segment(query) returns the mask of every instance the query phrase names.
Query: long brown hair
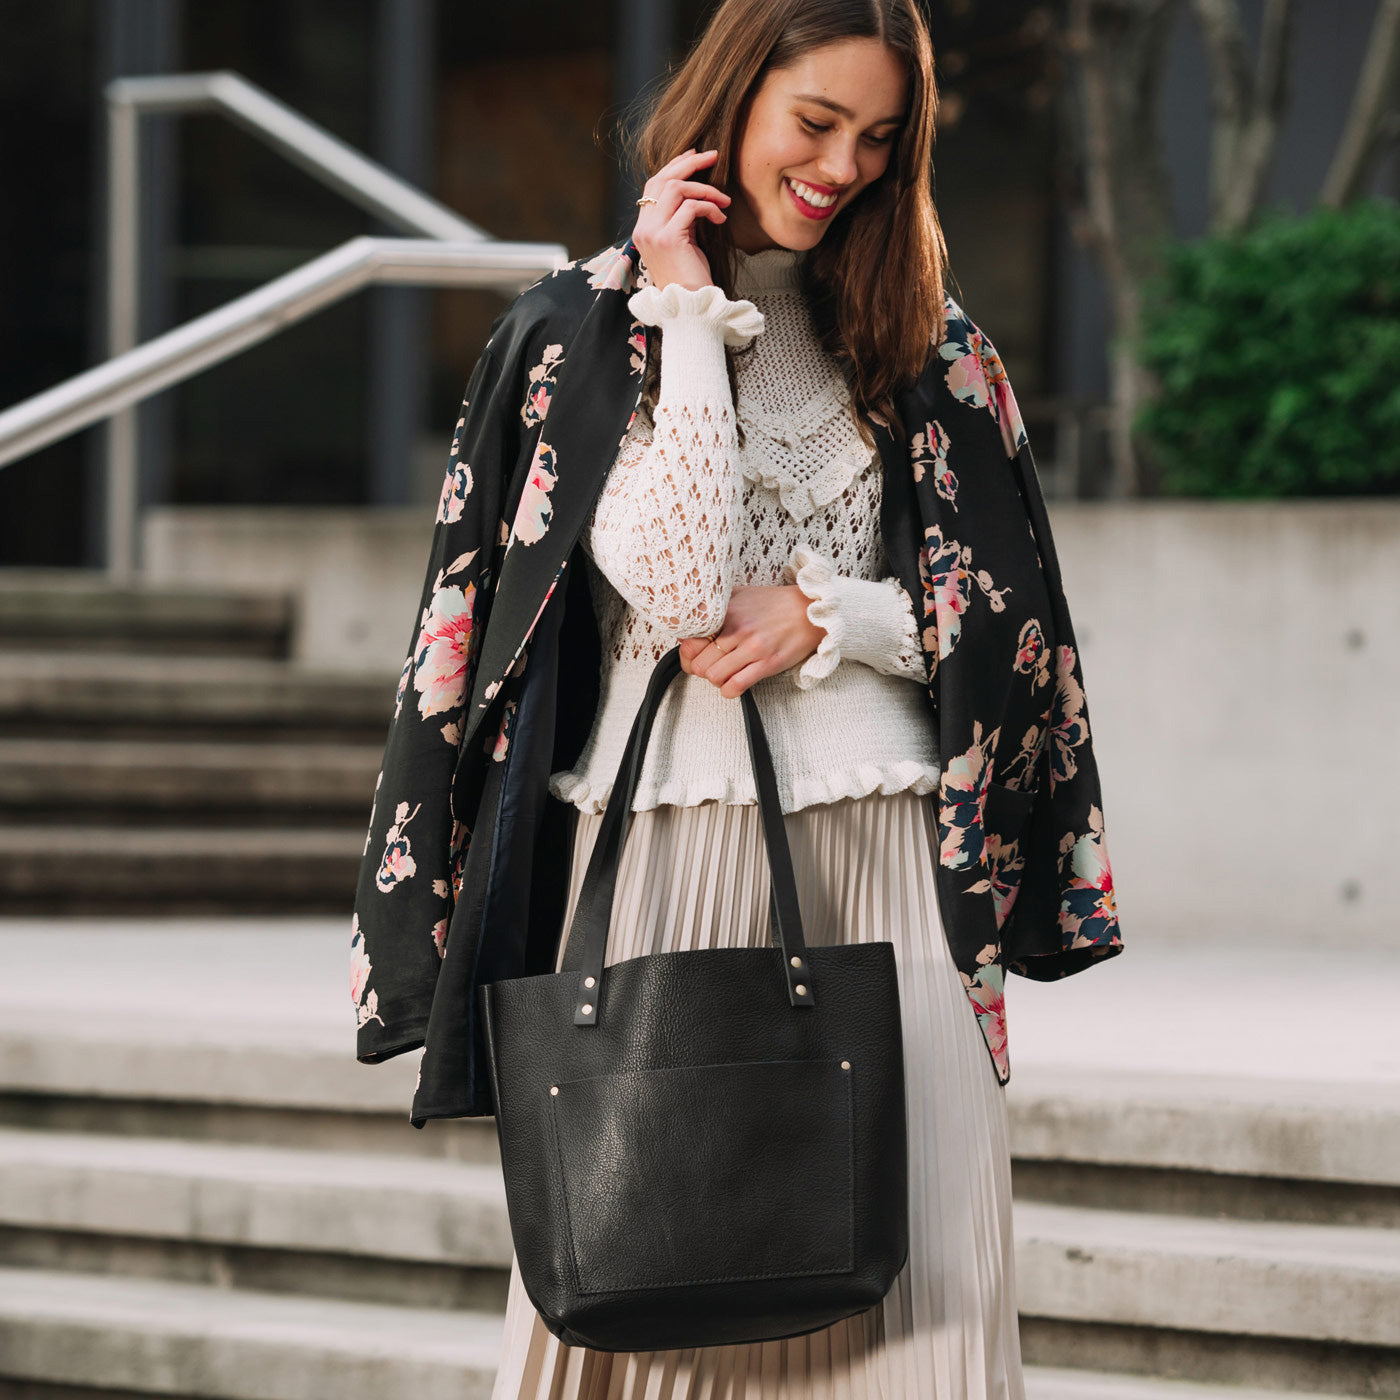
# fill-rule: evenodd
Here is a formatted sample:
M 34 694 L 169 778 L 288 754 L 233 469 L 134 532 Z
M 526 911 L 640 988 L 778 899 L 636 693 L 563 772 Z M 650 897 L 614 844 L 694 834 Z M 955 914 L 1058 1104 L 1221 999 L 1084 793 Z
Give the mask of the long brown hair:
M 694 177 L 724 188 L 734 174 L 738 144 L 754 95 L 769 72 L 791 66 L 804 52 L 845 38 L 877 38 L 905 60 L 909 79 L 908 106 L 885 172 L 836 217 L 822 239 L 803 260 L 803 288 L 821 344 L 835 357 L 851 391 L 853 413 L 864 438 L 871 437 L 859 413 L 867 411 L 905 435 L 893 396 L 916 380 L 943 334 L 946 246 L 932 195 L 932 157 L 937 101 L 931 39 L 917 0 L 723 0 L 681 64 L 646 101 L 636 131 L 621 133 L 626 158 L 638 186 L 685 149 L 718 149 L 716 161 Z M 698 218 L 696 238 L 717 286 L 733 297 L 733 244 L 727 227 Z M 655 363 L 649 369 L 646 396 L 654 405 L 657 380 Z M 732 393 L 738 397 L 732 350 L 728 366 Z

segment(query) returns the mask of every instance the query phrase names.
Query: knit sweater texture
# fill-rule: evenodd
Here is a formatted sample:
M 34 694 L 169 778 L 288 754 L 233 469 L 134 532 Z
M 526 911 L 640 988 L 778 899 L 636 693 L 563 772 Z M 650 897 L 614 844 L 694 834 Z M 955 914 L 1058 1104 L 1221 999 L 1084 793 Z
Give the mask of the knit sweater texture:
M 681 639 L 719 632 L 735 585 L 795 584 L 808 599 L 807 617 L 823 630 L 818 648 L 799 664 L 755 682 L 749 690 L 765 723 L 784 812 L 874 792 L 933 791 L 939 776 L 936 740 L 930 720 L 926 670 L 911 600 L 890 571 L 880 536 L 881 458 L 859 435 L 840 368 L 818 341 L 800 285 L 801 253 L 781 247 L 737 256 L 733 300 L 716 287 L 645 286 L 628 300 L 636 319 L 660 329 L 660 380 L 654 416 L 638 409 L 581 537 L 601 641 L 600 701 L 591 733 L 573 769 L 551 774 L 550 793 L 590 813 L 603 810 L 654 664 Z M 670 684 L 656 715 L 632 808 L 757 801 L 740 702 L 704 678 L 683 673 Z M 736 356 L 737 406 L 730 397 L 725 346 L 746 347 Z M 737 444 L 736 415 L 747 440 Z

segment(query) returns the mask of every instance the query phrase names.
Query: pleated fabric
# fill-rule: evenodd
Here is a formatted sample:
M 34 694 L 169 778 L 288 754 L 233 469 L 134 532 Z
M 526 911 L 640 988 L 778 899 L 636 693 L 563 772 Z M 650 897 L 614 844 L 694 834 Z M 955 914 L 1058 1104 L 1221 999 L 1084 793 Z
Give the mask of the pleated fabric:
M 1004 1096 L 946 943 L 938 912 L 933 867 L 938 846 L 933 796 L 904 791 L 809 806 L 785 815 L 806 939 L 811 946 L 890 939 L 895 949 L 904 1043 L 909 1160 L 910 1258 L 881 1305 L 809 1335 L 762 1343 L 648 1352 L 609 1353 L 565 1345 L 548 1331 L 525 1291 L 516 1258 L 512 1257 L 503 1351 L 491 1400 L 999 1400 L 1024 1400 L 1014 1280 L 1008 1127 Z M 635 813 L 623 851 L 605 961 L 708 946 L 761 946 L 768 941 L 769 872 L 757 806 L 709 802 L 687 807 L 661 806 Z M 564 929 L 569 927 L 602 814 L 577 813 Z

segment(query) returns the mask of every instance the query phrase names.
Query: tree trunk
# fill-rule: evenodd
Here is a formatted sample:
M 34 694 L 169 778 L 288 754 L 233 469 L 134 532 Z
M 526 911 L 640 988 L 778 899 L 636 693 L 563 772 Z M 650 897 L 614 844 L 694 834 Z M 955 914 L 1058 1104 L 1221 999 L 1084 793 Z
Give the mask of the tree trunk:
M 1159 112 L 1165 61 L 1181 0 L 1071 0 L 1067 40 L 1078 61 L 1081 83 L 1085 192 L 1076 220 L 1076 235 L 1095 255 L 1108 285 L 1111 314 L 1110 395 L 1111 495 L 1139 495 L 1144 475 L 1133 423 L 1151 388 L 1151 375 L 1138 363 L 1136 351 L 1144 283 L 1160 270 L 1163 251 L 1172 231 L 1171 186 L 1165 157 Z
M 1396 96 L 1397 70 L 1400 66 L 1400 0 L 1380 0 L 1352 107 L 1321 194 L 1321 203 L 1336 208 L 1358 196 L 1370 171 L 1372 161 L 1385 140 L 1400 137 L 1400 117 Z
M 1279 136 L 1289 100 L 1288 79 L 1294 48 L 1296 0 L 1265 0 L 1258 63 L 1251 66 L 1237 0 L 1193 0 L 1205 46 L 1210 74 L 1212 111 L 1210 190 L 1210 229 L 1217 233 L 1238 233 L 1249 225 L 1264 200 L 1275 163 Z

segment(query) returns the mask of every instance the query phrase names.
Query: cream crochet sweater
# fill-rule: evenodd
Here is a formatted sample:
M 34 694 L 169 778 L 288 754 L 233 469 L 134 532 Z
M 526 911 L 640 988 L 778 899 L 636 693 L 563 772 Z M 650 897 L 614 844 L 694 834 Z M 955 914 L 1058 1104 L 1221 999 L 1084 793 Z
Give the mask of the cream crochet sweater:
M 939 773 L 917 623 L 908 596 L 890 574 L 880 535 L 881 457 L 863 442 L 849 413 L 849 394 L 836 364 L 818 343 L 799 284 L 799 252 L 778 248 L 737 257 L 734 301 L 717 288 L 643 287 L 628 302 L 638 320 L 661 329 L 661 374 L 654 423 L 643 409 L 633 420 L 582 537 L 602 645 L 600 702 L 593 728 L 574 768 L 551 775 L 550 792 L 586 812 L 602 811 L 654 664 L 681 638 L 715 634 L 725 619 L 733 585 L 795 583 L 810 600 L 806 615 L 825 631 L 817 650 L 800 664 L 758 681 L 750 688 L 769 738 L 783 811 L 877 792 L 932 791 Z M 740 703 L 703 678 L 682 674 L 671 683 L 657 712 L 632 809 L 706 802 L 752 804 L 756 797 Z M 738 448 L 724 346 L 750 346 L 737 358 L 738 413 L 747 440 Z

